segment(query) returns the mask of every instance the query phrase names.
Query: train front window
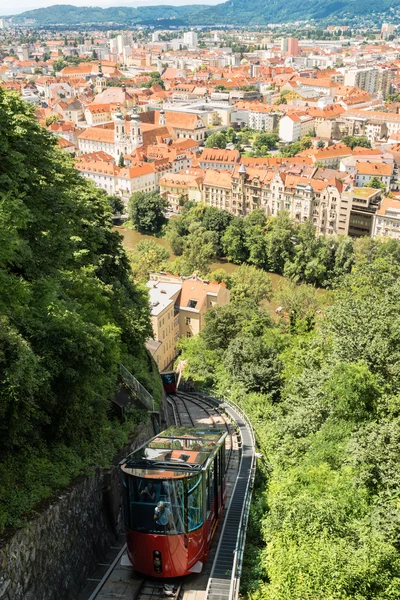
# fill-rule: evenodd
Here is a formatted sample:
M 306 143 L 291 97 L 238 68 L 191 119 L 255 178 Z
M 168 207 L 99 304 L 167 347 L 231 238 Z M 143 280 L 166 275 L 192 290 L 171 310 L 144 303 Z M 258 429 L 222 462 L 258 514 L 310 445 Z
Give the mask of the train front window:
M 127 477 L 129 505 L 126 517 L 128 527 L 133 530 L 146 533 L 152 533 L 175 534 L 184 532 L 184 488 L 182 479 L 172 479 L 166 480 L 132 477 Z

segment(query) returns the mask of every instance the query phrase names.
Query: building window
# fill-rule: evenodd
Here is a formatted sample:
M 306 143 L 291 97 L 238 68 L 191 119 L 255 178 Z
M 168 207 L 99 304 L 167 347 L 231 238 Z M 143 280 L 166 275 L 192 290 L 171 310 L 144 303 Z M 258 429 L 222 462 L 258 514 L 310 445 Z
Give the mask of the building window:
M 190 308 L 196 308 L 197 304 L 197 300 L 190 299 L 187 306 Z
M 190 317 L 186 317 L 185 322 L 187 326 L 191 324 L 191 319 Z
M 192 337 L 192 333 L 189 331 L 187 332 L 186 333 L 186 337 L 188 338 Z

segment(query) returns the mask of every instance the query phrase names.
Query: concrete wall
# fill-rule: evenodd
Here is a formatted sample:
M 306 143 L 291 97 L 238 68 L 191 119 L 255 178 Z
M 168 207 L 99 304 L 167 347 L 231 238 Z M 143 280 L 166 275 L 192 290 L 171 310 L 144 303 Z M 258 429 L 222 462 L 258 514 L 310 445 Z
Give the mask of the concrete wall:
M 152 427 L 149 421 L 138 426 L 137 437 L 121 451 L 114 461 L 114 465 L 108 470 L 97 469 L 93 475 L 79 480 L 57 498 L 34 519 L 29 522 L 6 541 L 0 542 L 0 600 L 71 600 L 76 598 L 86 578 L 94 569 L 97 563 L 109 546 L 115 540 L 118 529 L 121 525 L 121 499 L 118 463 L 120 459 L 154 435 Z

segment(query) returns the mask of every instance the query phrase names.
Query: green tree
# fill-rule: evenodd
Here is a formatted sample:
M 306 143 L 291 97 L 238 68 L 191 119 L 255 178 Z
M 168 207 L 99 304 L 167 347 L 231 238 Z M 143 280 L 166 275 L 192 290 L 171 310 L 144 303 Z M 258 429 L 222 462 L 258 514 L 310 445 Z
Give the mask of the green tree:
M 130 263 L 133 275 L 136 280 L 144 282 L 148 281 L 150 272 L 157 272 L 165 269 L 167 261 L 169 260 L 169 255 L 168 251 L 153 240 L 141 240 L 129 254 Z
M 56 114 L 52 114 L 47 117 L 46 116 L 45 123 L 47 127 L 54 123 L 58 121 L 60 117 Z
M 257 135 L 257 136 L 254 142 L 253 147 L 256 151 L 264 147 L 268 150 L 271 150 L 275 148 L 277 143 L 279 140 L 279 135 L 272 133 L 261 133 Z
M 294 224 L 287 212 L 282 211 L 275 217 L 271 218 L 267 224 L 265 239 L 266 252 L 268 259 L 268 267 L 270 271 L 282 274 L 286 263 L 292 259 L 294 253 L 294 249 L 292 240 L 296 232 Z
M 114 215 L 121 214 L 125 212 L 125 205 L 121 197 L 119 196 L 113 195 L 109 195 L 107 198 L 109 204 L 111 208 L 111 210 Z
M 268 263 L 266 251 L 265 238 L 265 232 L 267 219 L 263 210 L 255 210 L 243 219 L 244 230 L 244 243 L 248 252 L 248 256 L 246 262 L 260 268 L 266 268 Z
M 232 127 L 229 127 L 226 132 L 226 141 L 229 143 L 233 143 L 234 145 L 237 141 L 237 135 L 235 131 Z
M 235 217 L 226 230 L 222 238 L 222 244 L 224 252 L 228 260 L 237 264 L 239 264 L 246 261 L 248 257 L 248 252 L 245 243 L 245 230 L 243 220 L 239 217 Z
M 282 157 L 292 157 L 299 153 L 301 150 L 300 142 L 295 142 L 293 143 L 288 145 L 281 148 L 280 149 L 280 153 Z
M 144 192 L 136 192 L 130 197 L 128 209 L 129 216 L 135 228 L 141 233 L 149 234 L 153 235 L 159 233 L 167 221 L 165 216 L 165 212 L 168 207 L 168 201 L 157 194 L 153 192 L 148 193 Z
M 53 62 L 53 74 L 55 75 L 65 67 L 67 66 L 67 64 L 63 58 L 59 58 Z
M 315 229 L 311 221 L 307 221 L 298 228 L 297 235 L 294 247 L 294 256 L 293 261 L 285 264 L 284 274 L 288 277 L 317 285 L 321 285 L 326 281 L 330 265 L 333 259 L 334 246 L 330 240 L 324 241 L 316 238 Z
M 367 137 L 362 136 L 356 137 L 358 136 L 353 136 L 347 135 L 342 138 L 342 143 L 352 149 L 358 146 L 359 147 L 371 148 L 371 144 Z
M 183 252 L 181 260 L 177 265 L 180 273 L 184 275 L 190 275 L 194 273 L 201 275 L 206 275 L 209 271 L 209 266 L 211 262 L 216 256 L 218 237 L 216 233 L 205 229 L 200 222 L 193 222 L 189 227 L 189 233 L 184 241 Z
M 310 136 L 306 135 L 300 139 L 300 149 L 303 150 L 311 148 L 313 144 L 312 139 Z
M 121 440 L 122 431 L 108 419 L 109 402 L 116 390 L 119 365 L 122 360 L 142 379 L 134 364 L 146 357 L 145 342 L 151 331 L 147 294 L 132 283 L 127 257 L 121 245 L 121 236 L 112 229 L 111 211 L 106 195 L 80 176 L 69 156 L 58 151 L 56 138 L 39 125 L 32 108 L 15 94 L 0 89 L 0 372 L 0 455 L 0 530 L 9 523 L 18 524 L 21 513 L 32 510 L 33 505 L 94 463 L 104 461 L 107 453 L 115 451 L 113 436 Z M 102 459 L 96 449 L 102 446 L 105 450 Z M 146 358 L 144 370 L 149 369 Z
M 317 293 L 315 288 L 311 286 L 303 284 L 298 285 L 292 281 L 285 282 L 280 284 L 274 295 L 277 302 L 283 309 L 285 313 L 289 314 L 290 322 L 292 327 L 299 326 L 304 329 L 309 331 L 313 329 L 317 312 L 320 308 L 320 303 L 318 299 Z
M 125 166 L 124 156 L 122 152 L 119 157 L 118 163 L 118 167 L 122 168 L 126 167 Z
M 222 242 L 222 238 L 226 230 L 231 222 L 233 218 L 231 214 L 224 210 L 220 210 L 214 207 L 206 207 L 202 217 L 202 225 L 206 230 L 215 232 L 217 235 L 217 255 L 222 257 L 223 253 Z
M 206 313 L 205 326 L 201 333 L 202 337 L 205 342 L 207 348 L 216 351 L 225 350 L 236 336 L 240 334 L 245 323 L 250 317 L 252 311 L 254 311 L 254 306 L 249 303 L 237 302 L 231 302 L 230 304 L 223 306 L 216 307 Z
M 257 306 L 261 300 L 265 299 L 270 300 L 272 296 L 272 285 L 271 280 L 265 272 L 252 266 L 246 265 L 242 265 L 231 275 L 231 296 L 232 300 L 241 300 L 252 299 Z
M 387 187 L 386 186 L 382 180 L 379 177 L 373 176 L 366 185 L 366 187 L 369 187 L 375 189 L 384 189 Z
M 223 149 L 226 148 L 227 142 L 226 137 L 224 132 L 220 132 L 220 133 L 215 132 L 208 136 L 205 146 L 207 148 L 219 148 Z
M 269 395 L 275 400 L 279 393 L 279 382 L 281 365 L 279 358 L 279 348 L 275 348 L 273 337 L 255 338 L 242 336 L 238 336 L 230 342 L 223 359 L 224 365 L 228 372 L 231 376 L 233 381 L 241 383 L 246 391 L 261 392 Z
M 182 255 L 184 247 L 185 236 L 189 233 L 184 220 L 180 217 L 170 219 L 166 228 L 166 238 L 171 248 L 175 255 L 180 256 Z

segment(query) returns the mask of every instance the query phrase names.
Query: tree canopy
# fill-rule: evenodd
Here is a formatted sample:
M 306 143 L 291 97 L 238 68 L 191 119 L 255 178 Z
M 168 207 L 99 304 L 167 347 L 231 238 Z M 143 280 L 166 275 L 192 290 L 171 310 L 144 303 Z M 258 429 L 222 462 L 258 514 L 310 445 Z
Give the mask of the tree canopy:
M 130 197 L 128 210 L 129 212 L 129 217 L 133 225 L 140 233 L 149 234 L 158 234 L 167 222 L 165 212 L 168 207 L 168 201 L 155 192 L 136 192 Z
M 143 345 L 151 332 L 147 294 L 131 280 L 128 259 L 121 245 L 121 236 L 112 229 L 111 209 L 106 195 L 82 177 L 74 168 L 70 157 L 58 150 L 56 138 L 39 125 L 32 109 L 15 94 L 0 89 L 0 431 L 0 531 L 6 524 L 18 522 L 19 515 L 51 491 L 53 486 L 79 473 L 87 461 L 94 460 L 102 439 L 105 453 L 116 432 L 106 416 L 110 400 L 115 393 L 120 361 L 124 362 L 145 383 L 150 364 Z M 66 462 L 63 476 L 49 476 L 57 459 Z M 24 494 L 18 497 L 19 486 L 24 486 Z
M 219 148 L 223 149 L 226 148 L 227 142 L 225 132 L 212 132 L 208 137 L 206 141 L 205 146 L 207 148 Z
M 355 136 L 347 135 L 342 138 L 342 143 L 347 146 L 353 149 L 358 146 L 358 147 L 362 147 L 371 148 L 371 143 L 366 136 Z
M 400 478 L 399 444 L 400 440 L 400 345 L 399 341 L 400 285 L 400 243 L 394 240 L 383 242 L 358 239 L 349 271 L 336 281 L 330 306 L 324 305 L 314 288 L 290 282 L 282 285 L 275 296 L 287 313 L 296 313 L 295 321 L 283 315 L 275 322 L 246 296 L 234 299 L 230 305 L 213 309 L 207 316 L 205 328 L 196 339 L 186 339 L 181 342 L 182 359 L 186 361 L 185 374 L 196 385 L 213 389 L 216 396 L 226 394 L 243 407 L 253 423 L 260 456 L 248 530 L 242 581 L 242 594 L 256 600 L 319 600 L 323 598 L 335 600 L 394 600 L 400 594 L 400 510 L 397 497 Z M 297 239 L 299 261 L 309 265 L 320 251 L 309 227 Z M 347 262 L 345 237 L 336 254 L 337 260 Z
M 239 265 L 245 264 L 267 271 L 285 275 L 289 278 L 321 287 L 332 287 L 337 279 L 350 271 L 354 260 L 354 241 L 344 236 L 317 237 L 313 224 L 309 221 L 295 223 L 286 212 L 280 212 L 275 216 L 268 219 L 262 210 L 256 210 L 244 217 L 234 217 L 225 211 L 195 203 L 187 202 L 180 216 L 169 220 L 166 230 L 166 237 L 173 251 L 180 258 L 173 264 L 173 271 L 183 274 L 190 274 L 194 271 L 206 276 L 208 267 L 216 258 L 226 257 L 229 261 Z M 199 226 L 196 235 L 193 231 Z

